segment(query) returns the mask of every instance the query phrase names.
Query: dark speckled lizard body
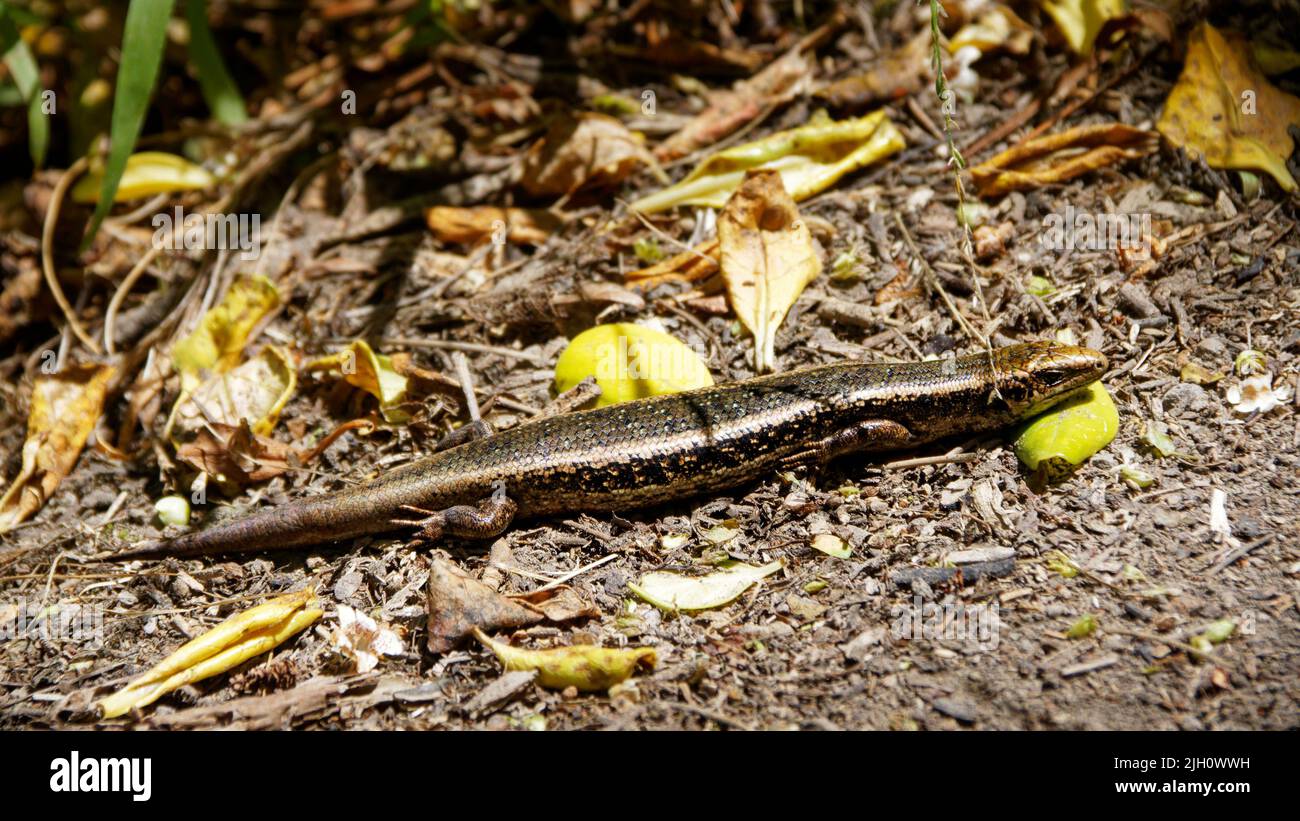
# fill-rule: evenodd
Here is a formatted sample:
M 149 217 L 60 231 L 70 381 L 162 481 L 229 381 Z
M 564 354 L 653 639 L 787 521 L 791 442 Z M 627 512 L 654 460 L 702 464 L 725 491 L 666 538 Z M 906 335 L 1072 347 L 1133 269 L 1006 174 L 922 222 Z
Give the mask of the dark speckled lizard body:
M 945 437 L 999 429 L 1047 408 L 1102 375 L 1108 366 L 1104 356 L 1092 350 L 1049 343 L 1027 343 L 961 358 L 917 363 L 838 363 L 548 418 L 449 448 L 381 476 L 367 484 L 300 501 L 115 555 L 114 559 L 188 556 L 286 548 L 423 525 L 425 539 L 448 535 L 488 537 L 503 531 L 514 515 L 538 516 L 584 510 L 607 511 L 649 506 L 744 485 L 785 466 L 823 463 L 845 453 L 904 449 Z M 406 522 L 412 509 L 437 512 L 421 522 Z

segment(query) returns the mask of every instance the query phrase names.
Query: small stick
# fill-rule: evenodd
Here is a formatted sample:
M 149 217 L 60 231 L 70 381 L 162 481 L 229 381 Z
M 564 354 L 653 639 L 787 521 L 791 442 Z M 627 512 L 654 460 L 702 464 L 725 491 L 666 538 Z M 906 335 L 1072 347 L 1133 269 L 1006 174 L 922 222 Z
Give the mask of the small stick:
M 611 553 L 587 565 L 578 568 L 556 578 L 539 588 L 529 592 L 537 593 L 549 590 L 562 584 L 588 571 L 618 558 L 618 554 Z
M 52 193 L 43 228 L 41 244 L 43 273 L 48 286 L 71 329 L 78 339 L 96 354 L 101 353 L 99 345 L 83 328 L 57 279 L 53 257 L 53 239 L 62 201 L 70 185 L 87 167 L 87 159 L 82 157 L 70 166 L 61 176 Z
M 122 302 L 138 280 L 161 251 L 161 246 L 155 246 L 144 254 L 123 280 L 114 294 L 106 310 L 104 322 L 103 335 L 105 349 L 109 355 L 116 355 L 116 348 L 114 334 L 115 319 Z
M 469 367 L 467 358 L 463 352 L 457 350 L 451 355 L 465 399 L 467 409 L 471 422 L 477 422 L 481 420 L 481 413 L 474 387 L 473 379 Z
M 924 281 L 929 289 L 939 294 L 946 307 L 958 324 L 972 339 L 981 344 L 985 349 L 989 349 L 989 343 L 979 332 L 975 330 L 960 312 L 951 297 L 941 283 L 930 264 L 920 252 L 900 215 L 895 211 L 894 217 L 911 252 L 921 265 L 926 274 Z
M 945 454 L 923 457 L 910 458 L 882 464 L 878 467 L 883 470 L 898 470 L 929 465 L 970 462 L 979 458 L 979 453 L 949 453 Z

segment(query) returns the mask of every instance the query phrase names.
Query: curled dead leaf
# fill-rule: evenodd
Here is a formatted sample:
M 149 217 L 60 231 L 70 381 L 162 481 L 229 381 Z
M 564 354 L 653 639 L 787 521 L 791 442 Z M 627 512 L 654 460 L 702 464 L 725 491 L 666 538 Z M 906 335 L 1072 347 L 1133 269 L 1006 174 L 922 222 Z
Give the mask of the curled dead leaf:
M 26 438 L 23 448 L 21 469 L 0 498 L 0 532 L 5 532 L 31 517 L 39 509 L 73 468 L 102 410 L 110 381 L 115 371 L 110 365 L 66 366 L 56 374 L 38 377 L 34 382 Z
M 871 106 L 901 98 L 921 88 L 927 80 L 929 63 L 930 33 L 926 30 L 919 33 L 905 44 L 886 53 L 875 60 L 866 72 L 852 75 L 829 84 L 816 92 L 814 96 L 833 108 L 850 111 L 863 110 Z
M 1118 123 L 1104 123 L 1076 127 L 1060 133 L 1046 135 L 1025 141 L 972 168 L 971 175 L 981 196 L 997 196 L 1015 190 L 1024 190 L 1066 181 L 1122 160 L 1141 157 L 1154 149 L 1155 135 L 1151 132 Z

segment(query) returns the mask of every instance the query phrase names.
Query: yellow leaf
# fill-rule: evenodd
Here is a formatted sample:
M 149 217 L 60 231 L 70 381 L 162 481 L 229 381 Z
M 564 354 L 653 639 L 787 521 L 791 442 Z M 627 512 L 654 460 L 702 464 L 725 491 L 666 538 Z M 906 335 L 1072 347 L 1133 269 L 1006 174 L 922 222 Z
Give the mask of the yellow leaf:
M 397 406 L 405 399 L 408 382 L 407 377 L 396 371 L 391 357 L 374 352 L 365 340 L 355 340 L 344 350 L 312 361 L 305 366 L 308 371 L 334 371 L 350 384 L 371 394 L 379 400 L 381 412 L 389 423 L 401 423 L 409 420 L 409 414 Z
M 280 596 L 230 617 L 202 635 L 188 642 L 127 686 L 99 703 L 104 718 L 116 717 L 138 707 L 146 706 L 165 694 L 185 685 L 224 672 L 253 657 L 266 652 L 319 619 L 323 612 L 313 607 L 316 601 L 314 590 L 306 589 Z
M 1270 174 L 1288 192 L 1297 190 L 1297 184 L 1285 165 L 1295 147 L 1287 126 L 1300 126 L 1300 99 L 1270 84 L 1258 67 L 1245 38 L 1235 33 L 1223 33 L 1203 22 L 1190 33 L 1187 57 L 1182 74 L 1171 92 L 1157 126 L 1161 134 L 1193 156 L 1203 155 L 1210 167 L 1255 170 Z
M 1101 382 L 1094 382 L 1078 394 L 1025 424 L 1015 439 L 1015 451 L 1019 459 L 1029 470 L 1037 472 L 1041 478 L 1051 481 L 1059 480 L 1111 442 L 1117 434 L 1119 422 L 1116 406 Z
M 810 233 L 776 170 L 750 171 L 718 218 L 721 271 L 733 310 L 755 338 L 755 367 L 759 373 L 773 370 L 775 333 L 804 288 L 821 272 L 821 263 L 814 250 Z
M 212 423 L 237 426 L 241 420 L 247 420 L 253 433 L 267 435 L 274 426 L 280 413 L 296 388 L 296 372 L 288 355 L 278 347 L 267 345 L 259 355 L 228 371 L 214 374 L 189 393 L 179 397 L 173 416 L 175 427 L 180 431 L 179 439 L 185 439 Z
M 34 382 L 25 443 L 22 452 L 22 468 L 0 499 L 0 534 L 33 516 L 51 495 L 63 478 L 71 472 L 101 412 L 114 369 L 110 366 L 83 365 L 64 367 L 58 374 L 38 377 Z
M 995 196 L 1015 190 L 1023 190 L 1066 181 L 1121 160 L 1140 157 L 1154 149 L 1154 133 L 1117 123 L 1104 123 L 1076 127 L 1060 133 L 1044 135 L 1021 143 L 970 169 L 980 195 Z
M 551 689 L 564 689 L 571 686 L 581 691 L 594 691 L 605 690 L 625 680 L 639 669 L 653 669 L 657 661 L 655 649 L 648 647 L 613 649 L 581 645 L 538 650 L 526 650 L 493 640 L 476 627 L 474 636 L 496 655 L 507 671 L 538 671 L 538 684 Z
M 899 151 L 905 146 L 903 136 L 881 110 L 860 118 L 841 121 L 817 122 L 724 150 L 711 155 L 680 183 L 633 202 L 629 208 L 648 214 L 684 204 L 720 208 L 740 184 L 747 170 L 761 168 L 779 171 L 786 189 L 795 201 L 802 201 L 828 188 L 845 175 Z
M 668 571 L 659 571 L 646 574 L 636 583 L 629 583 L 628 588 L 641 598 L 659 608 L 670 612 L 703 610 L 723 606 L 733 601 L 758 581 L 781 570 L 783 566 L 779 560 L 758 567 L 734 560 L 726 560 L 720 564 L 718 570 L 703 576 L 690 576 Z
M 1096 37 L 1107 20 L 1123 16 L 1126 10 L 1126 0 L 1040 0 L 1040 5 L 1053 18 L 1067 43 L 1076 54 L 1085 55 L 1090 53 Z
M 140 199 L 162 193 L 206 189 L 216 184 L 216 178 L 205 169 L 181 157 L 163 152 L 141 152 L 129 156 L 113 202 L 121 202 Z M 74 185 L 71 194 L 73 201 L 81 203 L 97 203 L 103 180 L 103 168 L 93 168 Z
M 852 549 L 844 540 L 834 534 L 826 533 L 820 533 L 812 537 L 811 546 L 821 552 L 836 558 L 847 559 L 852 556 Z
M 202 373 L 207 370 L 219 372 L 228 371 L 236 365 L 252 330 L 261 319 L 279 304 L 278 294 L 274 285 L 264 277 L 239 278 L 231 285 L 221 303 L 208 311 L 201 320 L 198 328 L 175 346 L 172 355 L 174 364 L 181 377 L 182 392 L 187 393 L 194 390 L 202 380 Z
M 587 377 L 594 376 L 601 390 L 596 406 L 610 405 L 630 400 L 712 386 L 713 380 L 706 366 L 691 348 L 668 334 L 638 324 L 614 323 L 595 327 L 581 333 L 571 341 L 557 361 L 555 383 L 557 393 L 569 390 Z

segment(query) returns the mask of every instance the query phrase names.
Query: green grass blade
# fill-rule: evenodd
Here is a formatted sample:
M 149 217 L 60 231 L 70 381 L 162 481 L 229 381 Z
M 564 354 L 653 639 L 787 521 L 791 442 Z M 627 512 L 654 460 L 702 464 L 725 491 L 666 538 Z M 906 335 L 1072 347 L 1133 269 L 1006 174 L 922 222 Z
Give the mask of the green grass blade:
M 161 63 L 167 25 L 172 13 L 174 0 L 131 0 L 125 23 L 120 66 L 117 74 L 110 134 L 110 148 L 99 199 L 87 233 L 82 243 L 83 250 L 89 245 L 110 208 L 128 159 L 140 134 Z
M 34 164 L 38 169 L 44 165 L 49 139 L 49 123 L 43 108 L 43 90 L 40 84 L 39 69 L 31 51 L 23 40 L 6 4 L 0 2 L 0 52 L 28 109 L 29 137 L 29 149 Z
M 190 30 L 189 56 L 196 71 L 202 94 L 212 114 L 219 122 L 229 125 L 238 125 L 248 120 L 245 102 L 237 86 L 228 72 L 222 59 L 207 19 L 206 0 L 186 0 L 185 11 Z

